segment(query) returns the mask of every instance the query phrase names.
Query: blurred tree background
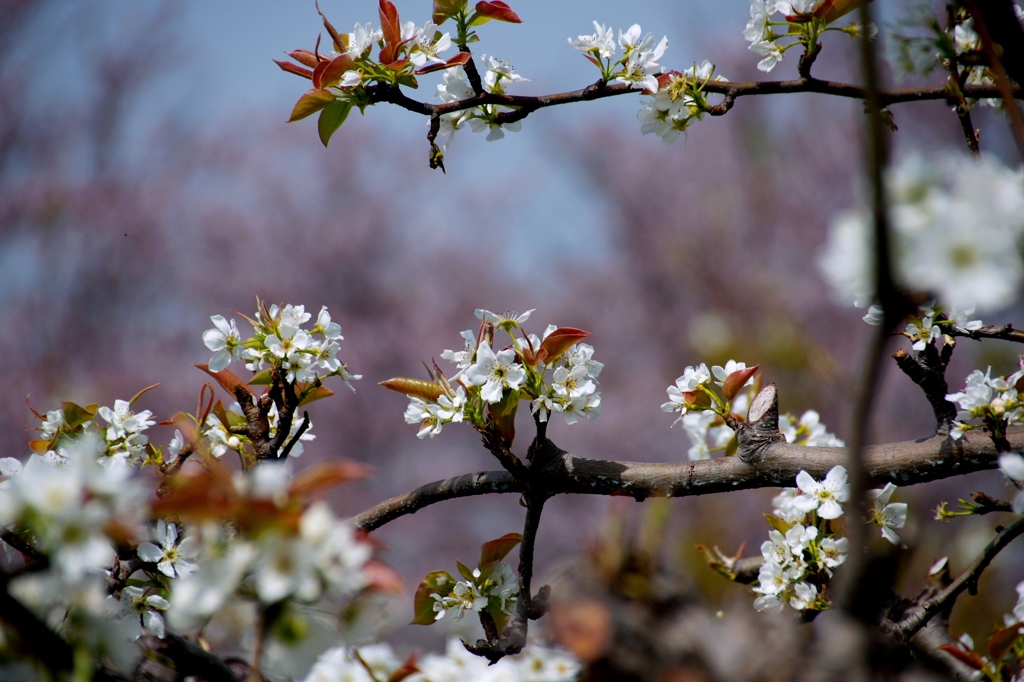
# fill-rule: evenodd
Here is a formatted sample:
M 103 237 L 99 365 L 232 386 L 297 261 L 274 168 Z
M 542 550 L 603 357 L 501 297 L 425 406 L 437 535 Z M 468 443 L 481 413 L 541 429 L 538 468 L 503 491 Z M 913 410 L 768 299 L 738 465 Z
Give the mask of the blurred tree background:
M 778 383 L 783 411 L 818 410 L 831 431 L 846 437 L 849 397 L 869 330 L 857 310 L 830 302 L 814 262 L 832 213 L 855 203 L 861 170 L 861 103 L 815 95 L 743 99 L 727 116 L 694 124 L 686 141 L 667 148 L 638 132 L 636 96 L 562 108 L 532 115 L 520 133 L 493 144 L 464 130 L 448 151 L 446 176 L 428 168 L 423 118 L 379 107 L 349 120 L 325 151 L 309 122 L 283 123 L 304 84 L 273 66 L 282 51 L 312 45 L 320 24 L 312 2 L 139 3 L 0 0 L 0 276 L 0 349 L 8 362 L 0 402 L 3 456 L 22 456 L 32 419 L 24 396 L 44 412 L 64 400 L 108 404 L 160 381 L 143 403 L 161 419 L 193 406 L 205 376 L 190 365 L 210 360 L 200 337 L 211 315 L 253 311 L 255 299 L 328 308 L 345 333 L 341 356 L 365 380 L 310 409 L 315 435 L 302 459 L 346 457 L 373 465 L 377 476 L 332 501 L 339 514 L 351 514 L 431 480 L 496 466 L 470 429 L 452 429 L 425 443 L 401 420 L 406 401 L 374 384 L 393 376 L 421 376 L 421 362 L 460 345 L 459 331 L 477 326 L 471 311 L 539 308 L 526 328 L 538 334 L 548 322 L 589 329 L 602 372 L 603 412 L 597 423 L 567 427 L 556 419 L 548 435 L 563 448 L 588 457 L 648 461 L 685 460 L 689 442 L 660 409 L 667 387 L 689 363 L 760 362 L 764 379 Z M 515 4 L 525 24 L 490 29 L 479 49 L 510 59 L 531 82 L 517 87 L 525 94 L 583 87 L 594 76 L 564 38 L 589 31 L 591 19 L 669 34 L 669 69 L 709 58 L 729 80 L 756 80 L 756 60 L 740 37 L 749 5 L 653 2 L 640 7 L 584 2 Z M 659 558 L 681 590 L 719 604 L 752 601 L 748 588 L 727 583 L 702 566 L 694 542 L 754 553 L 768 532 L 769 490 L 671 501 Z M 374 534 L 411 591 L 425 572 L 471 558 L 481 542 L 521 527 L 521 510 L 514 495 L 454 500 L 403 518 Z M 943 526 L 931 520 L 933 506 L 980 489 L 1006 496 L 1002 475 L 988 472 L 904 490 L 897 497 L 910 503 L 905 593 L 913 593 L 930 564 L 945 553 L 960 567 L 987 542 L 996 518 L 974 517 Z M 628 500 L 560 496 L 550 501 L 537 544 L 541 580 L 594 543 L 611 511 L 629 527 L 642 507 Z M 872 424 L 872 443 L 930 436 L 932 414 L 919 390 L 890 366 Z M 953 631 L 982 635 L 1011 602 L 1024 552 L 1011 546 L 982 579 L 982 596 L 966 598 L 954 615 Z M 896 106 L 895 150 L 963 145 L 958 122 L 941 102 Z M 976 365 L 1007 372 L 1015 349 L 997 344 L 983 358 L 963 340 L 947 377 L 954 386 Z M 818 76 L 858 81 L 852 44 L 826 39 Z M 322 8 L 342 28 L 376 18 L 376 4 L 333 1 Z M 979 107 L 983 151 L 1011 151 L 1002 120 Z M 399 630 L 392 638 L 440 649 L 441 627 Z M 410 591 L 387 607 L 394 627 L 411 618 Z M 429 2 L 397 2 L 404 18 L 427 19 Z M 516 450 L 525 449 L 531 428 L 524 413 Z M 795 77 L 795 59 L 771 77 Z M 426 77 L 420 95 L 430 99 L 435 82 Z M 1020 308 L 993 322 L 1018 322 Z

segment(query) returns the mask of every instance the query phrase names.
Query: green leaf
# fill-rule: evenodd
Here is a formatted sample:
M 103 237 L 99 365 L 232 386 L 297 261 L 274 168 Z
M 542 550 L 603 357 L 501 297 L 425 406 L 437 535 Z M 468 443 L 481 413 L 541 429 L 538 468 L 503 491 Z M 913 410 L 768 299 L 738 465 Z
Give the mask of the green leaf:
M 471 582 L 475 582 L 477 578 L 473 575 L 473 571 L 467 566 L 460 561 L 456 561 L 457 566 L 459 572 L 466 581 Z
M 272 374 L 270 369 L 265 369 L 252 377 L 248 383 L 250 385 L 261 385 L 268 386 L 272 384 Z
M 98 405 L 91 405 L 83 407 L 71 402 L 63 402 L 62 407 L 64 415 L 64 420 L 68 430 L 72 431 L 94 418 L 98 410 Z
M 332 92 L 322 89 L 312 89 L 303 94 L 295 104 L 288 122 L 293 122 L 309 116 L 326 107 L 330 104 L 336 101 L 336 97 Z
M 333 391 L 323 386 L 318 386 L 307 390 L 305 388 L 300 395 L 299 407 L 321 399 L 334 395 Z
M 504 630 L 510 618 L 509 614 L 507 614 L 497 605 L 489 605 L 483 610 L 491 616 L 495 623 L 497 631 L 500 633 Z
M 417 589 L 414 599 L 414 618 L 410 624 L 430 625 L 435 622 L 435 612 L 433 608 L 435 600 L 430 596 L 435 593 L 445 596 L 451 593 L 457 583 L 450 574 L 443 570 L 428 573 Z
M 522 535 L 519 533 L 509 533 L 501 537 L 484 543 L 481 547 L 481 557 L 478 565 L 482 571 L 485 566 L 494 562 L 502 560 L 506 555 L 522 541 Z
M 318 121 L 318 131 L 320 139 L 324 146 L 327 147 L 330 139 L 336 130 L 343 124 L 351 110 L 352 106 L 349 102 L 338 100 L 324 108 L 321 112 Z

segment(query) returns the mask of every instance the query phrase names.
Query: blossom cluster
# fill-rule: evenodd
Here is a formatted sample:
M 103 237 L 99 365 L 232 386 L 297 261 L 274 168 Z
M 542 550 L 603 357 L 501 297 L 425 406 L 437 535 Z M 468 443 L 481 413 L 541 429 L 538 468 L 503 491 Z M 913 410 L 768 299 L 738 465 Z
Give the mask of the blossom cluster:
M 826 426 L 821 423 L 819 413 L 813 410 L 806 410 L 798 420 L 792 415 L 788 413 L 780 416 L 779 421 L 779 427 L 789 443 L 811 447 L 841 447 L 845 445 L 844 441 L 828 431 Z
M 26 573 L 12 579 L 8 590 L 51 627 L 92 655 L 104 655 L 122 663 L 132 657 L 131 641 L 141 636 L 143 623 L 152 634 L 163 636 L 163 622 L 158 612 L 168 605 L 161 592 L 138 589 L 112 597 L 106 592 L 107 572 L 117 555 L 114 547 L 143 533 L 146 491 L 125 458 L 111 458 L 103 431 L 93 425 L 60 436 L 56 449 L 43 454 L 32 453 L 24 464 L 13 458 L 0 458 L 0 528 L 49 558 L 48 569 Z M 51 411 L 46 428 L 52 429 L 58 419 Z M 5 543 L 10 561 L 12 552 Z M 58 428 L 67 429 L 66 421 Z
M 653 32 L 644 34 L 639 24 L 634 24 L 625 31 L 620 29 L 618 33 L 618 46 L 622 51 L 622 57 L 618 55 L 611 28 L 594 21 L 595 34 L 591 35 L 580 35 L 576 40 L 568 39 L 570 45 L 581 52 L 587 59 L 600 69 L 603 80 L 627 85 L 632 88 L 653 92 L 658 90 L 657 76 L 664 70 L 659 62 L 667 50 L 668 40 L 666 36 L 656 43 Z
M 998 82 L 991 67 L 986 64 L 965 65 L 963 56 L 983 52 L 982 41 L 974 26 L 974 19 L 962 8 L 956 8 L 952 14 L 953 24 L 942 25 L 936 19 L 931 7 L 924 3 L 912 3 L 908 17 L 900 23 L 898 30 L 893 33 L 889 51 L 890 60 L 900 73 L 924 75 L 939 66 L 948 69 L 954 59 L 962 70 L 965 85 L 992 86 Z M 1024 21 L 1024 8 L 1013 2 L 1013 7 L 1018 21 Z M 1001 98 L 981 100 L 986 104 L 995 107 L 1001 106 Z
M 1021 357 L 1018 371 L 1006 377 L 991 377 L 991 366 L 984 373 L 976 369 L 967 377 L 965 387 L 960 391 L 946 395 L 946 400 L 957 405 L 959 410 L 950 435 L 954 440 L 961 438 L 964 432 L 983 426 L 995 435 L 1004 434 L 1007 427 L 1024 424 L 1024 400 L 1019 394 L 1019 388 L 1024 387 L 1024 356 Z M 983 424 L 971 424 L 965 423 L 974 419 L 981 419 Z
M 638 113 L 642 134 L 653 133 L 660 137 L 664 145 L 671 144 L 677 140 L 680 132 L 684 132 L 693 121 L 702 119 L 712 105 L 703 89 L 710 81 L 723 82 L 728 81 L 723 77 L 715 74 L 715 66 L 706 60 L 699 65 L 695 64 L 689 69 L 682 71 L 670 71 L 660 76 L 657 80 L 658 86 L 653 94 L 653 103 L 644 106 Z
M 757 66 L 760 71 L 769 72 L 782 60 L 786 51 L 797 45 L 805 45 L 808 52 L 816 49 L 819 36 L 826 31 L 840 31 L 856 37 L 862 32 L 857 23 L 841 28 L 830 27 L 831 23 L 855 9 L 860 3 L 856 0 L 751 0 L 750 17 L 742 35 L 750 43 L 749 50 L 763 57 Z M 796 39 L 788 43 L 782 43 L 781 39 Z
M 397 86 L 418 87 L 417 75 L 445 70 L 444 83 L 438 87 L 437 96 L 446 103 L 478 96 L 463 67 L 472 57 L 465 45 L 478 40 L 473 28 L 491 20 L 520 23 L 519 17 L 503 2 L 478 2 L 472 10 L 465 0 L 436 3 L 432 19 L 422 26 L 400 21 L 398 10 L 390 0 L 379 0 L 381 28 L 374 28 L 372 23 L 356 24 L 352 33 L 340 33 L 324 17 L 324 24 L 333 39 L 334 49 L 331 58 L 305 49 L 288 53 L 298 63 L 276 62 L 283 70 L 311 80 L 314 87 L 299 98 L 289 120 L 295 121 L 320 111 L 319 130 L 322 142 L 326 145 L 334 131 L 343 124 L 353 106 L 363 110 L 374 102 L 367 87 L 376 86 L 393 87 Z M 441 147 L 435 146 L 433 164 L 438 166 L 455 132 L 467 122 L 475 132 L 488 131 L 488 140 L 502 139 L 505 130 L 519 131 L 520 121 L 500 123 L 495 117 L 509 108 L 486 104 L 443 115 L 435 135 L 441 137 Z M 486 69 L 480 87 L 491 93 L 504 94 L 506 84 L 527 80 L 516 74 L 506 61 L 482 55 Z M 449 19 L 455 20 L 456 36 L 438 28 Z M 456 46 L 463 48 L 448 58 L 441 56 Z M 375 45 L 380 50 L 374 55 Z
M 1024 282 L 1024 268 L 1019 251 L 1024 229 L 1024 173 L 1011 170 L 989 156 L 977 160 L 961 154 L 947 153 L 930 159 L 920 154 L 909 154 L 887 171 L 885 184 L 890 204 L 892 263 L 897 284 L 909 292 L 931 292 L 945 311 L 957 309 L 969 315 L 967 311 L 1000 309 L 1014 303 Z M 838 213 L 832 222 L 826 247 L 817 262 L 838 300 L 864 307 L 872 303 L 874 281 L 873 228 L 869 209 L 864 208 Z
M 272 604 L 288 599 L 311 604 L 325 596 L 346 597 L 358 592 L 370 582 L 363 569 L 371 554 L 370 545 L 357 539 L 351 527 L 336 517 L 322 500 L 305 507 L 298 495 L 298 483 L 286 464 L 267 462 L 247 473 L 238 473 L 226 481 L 223 474 L 200 473 L 178 482 L 174 495 L 160 503 L 159 511 L 170 512 L 194 522 L 202 550 L 198 568 L 180 576 L 173 590 L 175 605 L 170 616 L 185 629 L 214 614 L 245 583 L 261 604 Z M 231 501 L 226 510 L 219 506 L 224 499 Z
M 453 587 L 445 593 L 433 592 L 429 595 L 434 601 L 433 607 L 435 620 L 439 620 L 448 613 L 452 613 L 455 620 L 461 620 L 467 610 L 481 612 L 488 609 L 511 615 L 517 600 L 517 577 L 511 566 L 504 562 L 498 562 L 492 569 L 485 573 L 479 568 L 474 569 L 466 581 L 457 581 Z
M 831 605 L 823 591 L 835 568 L 845 561 L 848 550 L 848 539 L 837 536 L 832 523 L 843 516 L 842 504 L 849 500 L 848 476 L 844 467 L 836 466 L 828 472 L 824 480 L 818 481 L 805 471 L 800 471 L 796 478 L 797 487 L 782 490 L 773 500 L 773 514 L 768 517 L 772 529 L 761 547 L 763 562 L 759 571 L 754 607 L 759 611 L 781 611 L 787 604 L 799 611 L 828 609 Z M 884 538 L 895 545 L 901 541 L 892 529 L 904 527 L 908 507 L 903 503 L 889 503 L 896 485 L 888 483 L 883 489 L 868 491 L 875 504 L 869 523 L 880 526 Z
M 758 367 L 747 368 L 745 364 L 731 359 L 723 366 L 714 366 L 709 370 L 706 364 L 686 367 L 683 374 L 666 390 L 670 400 L 662 405 L 662 411 L 680 414 L 674 423 L 681 423 L 691 443 L 688 455 L 689 460 L 701 460 L 710 458 L 711 452 L 722 451 L 729 455 L 735 449 L 736 443 L 732 428 L 726 424 L 725 417 L 731 414 L 736 417 L 746 413 L 756 388 L 753 376 Z M 725 398 L 720 397 L 711 385 L 717 385 Z
M 438 134 L 442 150 L 447 150 L 456 132 L 468 123 L 473 132 L 487 132 L 486 141 L 494 141 L 502 139 L 505 131 L 514 132 L 520 131 L 522 126 L 521 121 L 498 122 L 497 116 L 511 110 L 507 107 L 490 104 L 444 114 L 440 118 Z M 514 72 L 514 68 L 505 60 L 498 59 L 492 56 L 482 55 L 481 59 L 486 68 L 482 84 L 486 91 L 497 94 L 505 94 L 505 85 L 529 80 Z M 444 103 L 459 101 L 476 95 L 470 83 L 464 67 L 456 66 L 445 70 L 443 83 L 437 86 L 437 97 Z
M 579 662 L 562 650 L 529 644 L 520 655 L 505 657 L 492 666 L 483 658 L 470 654 L 458 638 L 448 639 L 445 654 L 428 654 L 415 663 L 416 672 L 404 679 L 408 682 L 567 682 L 577 679 L 582 668 Z M 387 644 L 374 644 L 353 650 L 343 647 L 333 648 L 323 653 L 303 682 L 334 682 L 341 680 L 352 682 L 373 682 L 377 680 L 394 679 L 402 664 Z
M 485 412 L 489 413 L 509 441 L 516 408 L 521 399 L 530 400 L 531 412 L 543 423 L 554 413 L 561 414 L 566 424 L 574 424 L 581 418 L 596 420 L 600 413 L 601 401 L 597 379 L 604 365 L 593 359 L 593 346 L 579 342 L 590 334 L 575 328 L 548 326 L 540 337 L 521 330 L 534 311 L 530 310 L 520 315 L 501 315 L 479 308 L 475 312 L 481 323 L 479 331 L 466 330 L 461 333 L 464 343 L 460 350 L 444 350 L 440 357 L 455 364 L 457 371 L 450 379 L 435 365 L 430 381 L 402 378 L 381 382 L 385 387 L 406 394 L 411 399 L 405 414 L 406 423 L 420 424 L 419 438 L 437 435 L 445 424 L 467 421 L 479 429 L 485 426 Z M 498 351 L 495 334 L 507 333 L 511 343 Z
M 312 318 L 303 305 L 266 306 L 261 304 L 255 319 L 247 318 L 253 328 L 253 335 L 243 341 L 234 320 L 228 321 L 221 315 L 211 316 L 214 328 L 203 333 L 203 342 L 214 353 L 208 365 L 211 373 L 226 369 L 234 359 L 242 360 L 249 371 L 260 372 L 267 367 L 282 372 L 287 382 L 315 382 L 330 376 L 339 376 L 352 389 L 350 381 L 362 378 L 350 373 L 346 365 L 336 357 L 343 339 L 340 325 L 333 321 L 326 306 L 322 307 L 311 329 L 301 328 Z

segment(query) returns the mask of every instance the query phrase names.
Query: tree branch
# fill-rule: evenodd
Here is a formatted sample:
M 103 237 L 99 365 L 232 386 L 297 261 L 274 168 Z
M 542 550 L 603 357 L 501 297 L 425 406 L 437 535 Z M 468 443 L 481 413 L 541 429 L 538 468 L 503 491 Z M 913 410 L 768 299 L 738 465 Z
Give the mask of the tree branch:
M 936 434 L 947 435 L 957 414 L 956 406 L 945 398 L 949 391 L 945 376 L 945 371 L 952 352 L 952 346 L 944 343 L 941 352 L 930 342 L 923 351 L 916 352 L 913 356 L 905 350 L 899 350 L 892 356 L 899 368 L 915 383 L 920 386 L 932 408 L 936 421 Z
M 943 330 L 946 335 L 969 338 L 973 340 L 992 339 L 1006 340 L 1020 343 L 1024 343 L 1024 331 L 1014 329 L 1010 323 L 1005 325 L 986 325 L 977 330 L 968 330 L 955 326 L 950 326 Z
M 1024 516 L 1009 526 L 1001 529 L 985 549 L 970 566 L 938 594 L 910 609 L 908 614 L 899 623 L 888 625 L 889 634 L 906 641 L 912 637 L 934 616 L 953 604 L 959 595 L 967 589 L 973 595 L 977 590 L 977 582 L 981 574 L 994 558 L 1014 539 L 1024 532 Z
M 796 474 L 803 469 L 820 480 L 835 466 L 848 463 L 847 448 L 823 448 L 798 446 L 780 442 L 769 445 L 760 464 L 747 464 L 735 457 L 676 463 L 648 463 L 585 459 L 559 450 L 538 470 L 549 494 L 581 494 L 631 496 L 639 501 L 649 497 L 683 497 L 768 487 L 794 487 Z M 996 468 L 998 452 L 985 432 L 969 431 L 957 442 L 942 437 L 865 447 L 864 464 L 870 481 L 880 484 L 887 482 L 905 486 Z M 507 471 L 489 471 L 464 475 L 431 483 L 381 503 L 349 520 L 355 527 L 369 532 L 405 515 L 444 500 L 497 493 L 521 493 L 525 489 Z M 1024 428 L 1008 429 L 1007 437 L 1014 451 L 1024 449 Z

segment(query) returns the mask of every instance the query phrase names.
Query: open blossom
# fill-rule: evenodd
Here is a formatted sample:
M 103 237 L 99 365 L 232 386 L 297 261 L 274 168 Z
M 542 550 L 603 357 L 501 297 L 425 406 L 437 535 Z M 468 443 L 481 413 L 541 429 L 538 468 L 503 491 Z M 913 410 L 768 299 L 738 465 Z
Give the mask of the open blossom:
M 1003 473 L 1020 487 L 1024 484 L 1024 456 L 1016 453 L 1002 453 L 999 458 L 999 469 Z M 1024 488 L 1016 496 L 1013 502 L 1013 511 L 1018 514 L 1024 514 Z
M 885 181 L 891 203 L 892 249 L 894 272 L 899 285 L 909 291 L 933 293 L 941 306 L 976 307 L 980 310 L 1002 309 L 1015 301 L 1022 288 L 1024 269 L 1019 250 L 1024 229 L 1024 174 L 1008 169 L 992 157 L 975 158 L 948 153 L 929 158 L 916 153 L 905 157 L 888 170 Z M 819 267 L 839 300 L 867 305 L 873 292 L 874 268 L 870 212 L 864 208 L 838 213 L 832 222 L 827 246 L 819 259 Z
M 499 59 L 492 56 L 482 55 L 482 61 L 486 69 L 483 80 L 485 86 L 488 91 L 500 94 L 504 93 L 504 88 L 503 81 L 511 82 L 525 82 L 529 80 L 514 72 L 516 71 L 507 60 Z
M 415 67 L 420 68 L 424 66 L 429 62 L 442 64 L 446 61 L 439 56 L 451 48 L 453 44 L 449 33 L 445 33 L 435 38 L 437 31 L 437 26 L 432 22 L 427 22 L 422 29 L 417 29 L 413 48 L 408 56 Z
M 871 490 L 867 492 L 868 497 L 874 499 L 874 506 L 870 523 L 880 526 L 883 537 L 894 545 L 900 545 L 900 537 L 891 529 L 896 528 L 902 528 L 905 524 L 907 516 L 907 503 L 890 503 L 889 500 L 896 489 L 895 485 L 890 482 L 882 490 Z
M 152 537 L 155 542 L 141 542 L 137 549 L 138 556 L 144 561 L 157 564 L 157 569 L 162 573 L 171 578 L 189 574 L 196 569 L 195 559 L 199 556 L 199 542 L 196 537 L 191 536 L 179 542 L 177 526 L 173 523 L 168 523 L 160 519 L 152 533 Z
M 477 350 L 476 362 L 466 370 L 466 377 L 471 385 L 482 386 L 481 396 L 487 403 L 496 403 L 500 401 L 505 387 L 516 391 L 525 379 L 526 375 L 523 366 L 515 362 L 515 351 L 511 348 L 502 350 L 495 354 L 487 341 L 483 341 Z
M 595 35 L 581 35 L 575 40 L 568 38 L 569 44 L 583 53 L 592 55 L 601 59 L 610 59 L 615 53 L 615 43 L 613 31 L 610 27 L 606 27 L 595 20 L 593 24 L 595 29 Z
M 800 471 L 795 479 L 801 495 L 793 499 L 793 506 L 806 512 L 817 510 L 818 516 L 824 519 L 837 519 L 843 512 L 840 504 L 849 500 L 849 492 L 848 477 L 845 467 L 839 465 L 829 471 L 824 480 L 820 482 L 816 481 L 805 471 Z
M 202 336 L 204 343 L 214 354 L 209 363 L 209 371 L 220 371 L 226 368 L 234 357 L 238 357 L 244 348 L 234 319 L 229 324 L 223 316 L 215 315 L 210 318 L 216 328 L 204 332 Z

